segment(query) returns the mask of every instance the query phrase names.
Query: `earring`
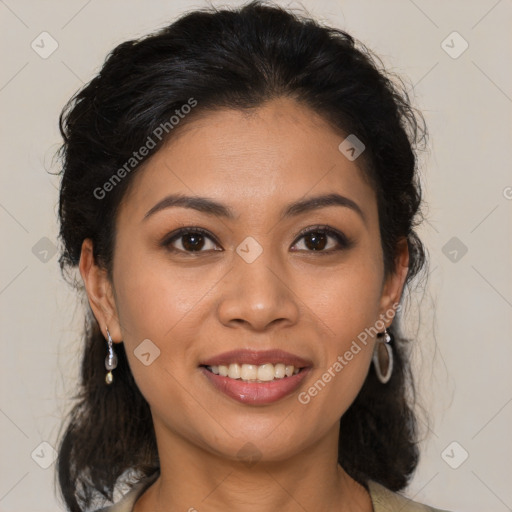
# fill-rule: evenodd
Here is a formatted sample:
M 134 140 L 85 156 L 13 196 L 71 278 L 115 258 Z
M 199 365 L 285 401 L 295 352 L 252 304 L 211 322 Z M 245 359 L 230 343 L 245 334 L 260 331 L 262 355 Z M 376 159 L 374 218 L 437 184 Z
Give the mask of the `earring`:
M 106 327 L 108 338 L 108 354 L 105 359 L 105 367 L 108 372 L 106 375 L 105 380 L 108 385 L 112 384 L 113 380 L 112 370 L 117 367 L 118 360 L 116 355 L 113 349 L 113 341 L 111 336 L 108 330 L 108 327 Z
M 384 341 L 377 339 L 373 355 L 373 362 L 376 373 L 379 380 L 382 384 L 386 384 L 390 380 L 393 369 L 393 353 L 391 345 L 389 344 L 392 339 L 386 328 L 385 327 L 384 333 L 379 333 L 384 337 Z

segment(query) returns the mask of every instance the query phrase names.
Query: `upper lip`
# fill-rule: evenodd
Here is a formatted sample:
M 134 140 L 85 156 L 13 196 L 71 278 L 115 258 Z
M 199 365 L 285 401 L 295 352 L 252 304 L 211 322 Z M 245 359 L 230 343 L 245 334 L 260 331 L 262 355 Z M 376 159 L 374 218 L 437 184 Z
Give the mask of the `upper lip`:
M 204 361 L 199 365 L 208 366 L 215 366 L 224 365 L 228 366 L 233 363 L 244 364 L 262 365 L 266 363 L 292 365 L 297 368 L 301 368 L 311 366 L 312 362 L 296 355 L 279 349 L 257 351 L 244 349 L 239 349 L 219 354 Z

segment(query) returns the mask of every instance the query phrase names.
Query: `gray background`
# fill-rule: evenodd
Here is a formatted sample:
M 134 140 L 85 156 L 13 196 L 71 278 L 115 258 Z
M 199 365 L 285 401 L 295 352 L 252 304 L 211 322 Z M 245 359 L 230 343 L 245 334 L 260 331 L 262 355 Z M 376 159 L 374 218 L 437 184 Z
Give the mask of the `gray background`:
M 307 0 L 302 5 L 315 17 L 346 30 L 378 53 L 389 68 L 407 78 L 417 106 L 423 111 L 432 134 L 429 149 L 422 157 L 427 221 L 419 230 L 431 256 L 427 293 L 413 292 L 406 298 L 412 320 L 407 331 L 415 338 L 414 359 L 421 406 L 428 411 L 428 424 L 422 414 L 422 459 L 407 494 L 415 499 L 454 511 L 511 510 L 512 504 L 512 402 L 511 372 L 512 292 L 511 252 L 512 234 L 511 112 L 512 108 L 512 0 L 451 1 L 399 0 L 381 2 L 366 0 Z M 30 1 L 0 0 L 0 27 L 2 55 L 0 94 L 2 140 L 0 210 L 2 257 L 0 268 L 1 353 L 0 438 L 0 512 L 47 512 L 64 509 L 54 494 L 53 448 L 76 381 L 83 307 L 60 276 L 56 252 L 58 179 L 46 172 L 59 170 L 53 155 L 61 143 L 57 127 L 58 115 L 66 100 L 98 71 L 108 51 L 122 41 L 142 35 L 170 22 L 180 13 L 207 4 L 195 1 Z M 297 8 L 300 4 L 280 2 Z

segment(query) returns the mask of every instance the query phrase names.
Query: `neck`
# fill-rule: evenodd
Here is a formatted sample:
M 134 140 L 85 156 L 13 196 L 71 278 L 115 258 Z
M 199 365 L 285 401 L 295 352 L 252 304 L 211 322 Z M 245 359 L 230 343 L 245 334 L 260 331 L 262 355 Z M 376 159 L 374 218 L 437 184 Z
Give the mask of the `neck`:
M 236 510 L 240 512 L 294 512 L 301 509 L 310 512 L 332 512 L 336 511 L 369 512 L 373 510 L 370 497 L 365 488 L 352 479 L 337 462 L 337 444 L 338 428 L 335 428 L 316 445 L 309 447 L 287 459 L 277 461 L 254 458 L 246 461 L 227 459 L 203 449 L 169 432 L 164 436 L 157 435 L 160 460 L 160 476 L 135 503 L 134 512 L 170 512 L 176 510 L 192 512 L 211 512 L 221 510 Z

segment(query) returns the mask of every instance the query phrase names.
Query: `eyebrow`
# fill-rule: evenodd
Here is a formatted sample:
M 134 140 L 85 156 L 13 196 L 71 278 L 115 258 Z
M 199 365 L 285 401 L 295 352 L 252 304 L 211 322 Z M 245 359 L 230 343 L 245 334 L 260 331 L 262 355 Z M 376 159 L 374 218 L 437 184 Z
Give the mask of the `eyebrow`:
M 171 207 L 181 207 L 193 209 L 207 214 L 232 220 L 237 218 L 232 209 L 216 201 L 206 197 L 194 196 L 186 196 L 178 194 L 172 194 L 167 196 L 151 208 L 145 215 L 143 221 L 158 212 Z M 316 210 L 324 207 L 333 206 L 341 206 L 351 209 L 359 215 L 366 224 L 366 217 L 359 205 L 351 199 L 336 193 L 331 193 L 297 201 L 286 206 L 281 213 L 281 219 Z

